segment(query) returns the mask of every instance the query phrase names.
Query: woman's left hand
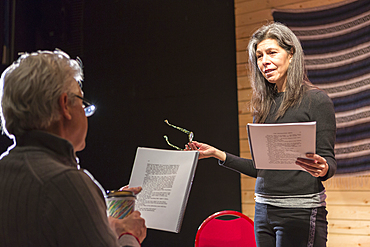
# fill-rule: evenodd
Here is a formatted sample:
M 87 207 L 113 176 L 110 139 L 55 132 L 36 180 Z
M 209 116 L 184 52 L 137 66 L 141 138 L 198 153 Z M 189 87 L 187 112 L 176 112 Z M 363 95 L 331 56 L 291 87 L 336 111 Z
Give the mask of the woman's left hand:
M 329 167 L 326 161 L 326 159 L 316 154 L 309 153 L 305 156 L 309 159 L 303 158 L 297 158 L 296 163 L 296 164 L 300 166 L 312 175 L 312 176 L 317 177 L 322 177 L 326 175 L 328 171 Z

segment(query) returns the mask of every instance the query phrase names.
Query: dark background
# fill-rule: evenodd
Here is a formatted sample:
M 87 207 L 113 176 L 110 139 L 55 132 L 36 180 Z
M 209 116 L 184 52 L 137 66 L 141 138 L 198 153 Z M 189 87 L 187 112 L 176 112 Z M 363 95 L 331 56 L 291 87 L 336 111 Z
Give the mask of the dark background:
M 83 88 L 87 99 L 95 103 L 98 109 L 94 116 L 89 119 L 89 130 L 86 149 L 78 154 L 82 168 L 87 168 L 106 189 L 116 189 L 128 183 L 137 147 L 148 147 L 169 149 L 162 136 L 167 134 L 173 144 L 183 146 L 187 141 L 187 135 L 164 124 L 166 118 L 171 123 L 193 131 L 195 135 L 195 140 L 208 143 L 234 154 L 239 153 L 234 17 L 234 0 L 205 0 L 201 1 L 171 0 L 142 0 L 96 1 L 18 0 L 14 9 L 12 0 L 2 0 L 1 23 L 1 40 L 8 52 L 4 59 L 7 64 L 18 57 L 18 52 L 61 48 L 73 57 L 79 56 L 84 64 L 85 79 Z M 239 174 L 218 166 L 216 159 L 199 160 L 180 234 L 148 229 L 147 237 L 142 246 L 193 246 L 197 228 L 207 216 L 217 211 L 228 209 L 241 211 L 240 186 Z M 6 137 L 1 136 L 1 151 L 6 149 L 10 142 Z M 2 65 L 1 71 L 7 66 Z

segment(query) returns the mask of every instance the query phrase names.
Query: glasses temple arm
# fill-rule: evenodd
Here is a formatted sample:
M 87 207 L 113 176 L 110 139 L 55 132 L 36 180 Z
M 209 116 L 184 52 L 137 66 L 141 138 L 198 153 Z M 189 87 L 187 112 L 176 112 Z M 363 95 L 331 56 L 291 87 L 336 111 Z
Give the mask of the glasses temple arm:
M 170 146 L 178 150 L 185 150 L 183 149 L 182 149 L 170 143 L 168 138 L 165 134 L 164 138 L 169 146 Z
M 172 127 L 177 129 L 187 134 L 190 134 L 191 131 L 185 129 L 180 127 L 178 127 L 169 123 L 168 120 L 164 120 L 166 123 L 167 124 Z

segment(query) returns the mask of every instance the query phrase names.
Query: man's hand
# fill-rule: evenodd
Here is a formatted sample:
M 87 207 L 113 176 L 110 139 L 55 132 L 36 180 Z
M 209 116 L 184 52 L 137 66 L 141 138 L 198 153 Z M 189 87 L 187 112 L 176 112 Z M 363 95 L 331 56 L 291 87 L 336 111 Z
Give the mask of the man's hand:
M 116 233 L 117 237 L 124 233 L 129 233 L 133 235 L 139 239 L 140 243 L 145 239 L 147 233 L 147 229 L 145 225 L 145 220 L 139 215 L 141 215 L 139 211 L 134 211 L 129 215 L 122 219 L 119 219 L 109 216 L 108 219 L 111 229 Z
M 132 191 L 135 195 L 139 194 L 142 190 L 142 187 L 141 186 L 137 187 L 129 187 L 129 185 L 127 185 L 122 187 L 118 190 L 121 191 L 123 190 L 128 191 Z

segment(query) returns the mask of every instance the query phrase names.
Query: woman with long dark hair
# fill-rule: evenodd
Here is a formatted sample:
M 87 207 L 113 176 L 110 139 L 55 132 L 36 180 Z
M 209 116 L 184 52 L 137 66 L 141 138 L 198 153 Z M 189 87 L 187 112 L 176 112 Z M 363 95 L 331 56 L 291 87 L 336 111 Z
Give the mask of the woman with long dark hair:
M 288 123 L 316 121 L 316 152 L 307 154 L 307 159 L 297 157 L 296 164 L 305 170 L 276 170 L 256 169 L 252 160 L 238 157 L 206 144 L 194 141 L 186 145 L 186 150 L 197 150 L 201 153 L 199 159 L 213 157 L 219 159 L 219 165 L 232 169 L 249 176 L 256 178 L 255 193 L 255 216 L 254 220 L 257 245 L 261 247 L 277 246 L 282 247 L 292 246 L 296 247 L 305 246 L 326 246 L 327 238 L 327 215 L 325 197 L 325 189 L 322 182 L 333 176 L 337 166 L 334 153 L 334 146 L 336 130 L 335 115 L 333 104 L 329 97 L 322 91 L 313 86 L 307 78 L 304 65 L 304 54 L 299 40 L 289 28 L 279 23 L 271 23 L 260 28 L 253 35 L 248 45 L 249 61 L 253 93 L 251 101 L 251 109 L 255 123 Z

